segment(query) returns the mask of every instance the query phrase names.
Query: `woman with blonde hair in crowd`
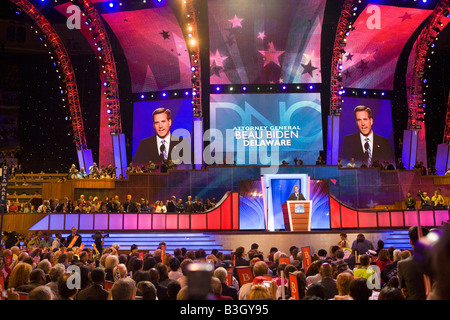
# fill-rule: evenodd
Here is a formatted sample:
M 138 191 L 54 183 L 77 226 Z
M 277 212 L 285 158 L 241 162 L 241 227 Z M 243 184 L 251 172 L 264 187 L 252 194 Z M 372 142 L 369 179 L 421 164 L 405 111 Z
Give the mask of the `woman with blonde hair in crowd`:
M 8 288 L 16 288 L 25 284 L 29 283 L 30 279 L 30 275 L 32 271 L 32 267 L 29 263 L 20 262 L 15 266 L 10 275 L 8 283 Z

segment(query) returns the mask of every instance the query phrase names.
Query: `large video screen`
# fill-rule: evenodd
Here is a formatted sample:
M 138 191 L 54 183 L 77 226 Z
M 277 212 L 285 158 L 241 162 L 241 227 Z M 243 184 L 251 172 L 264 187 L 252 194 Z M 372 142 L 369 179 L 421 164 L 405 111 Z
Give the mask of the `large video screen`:
M 210 54 L 210 83 L 215 84 L 287 83 L 321 83 L 320 62 L 320 43 L 323 17 L 326 0 L 311 1 L 307 0 L 285 0 L 281 1 L 265 0 L 249 0 L 245 1 L 237 0 L 212 0 L 208 2 Z
M 134 164 L 147 164 L 149 160 L 156 164 L 161 162 L 161 147 L 157 142 L 157 137 L 162 136 L 164 137 L 168 130 L 171 133 L 170 144 L 167 148 L 169 160 L 175 160 L 176 153 L 173 153 L 173 148 L 183 141 L 183 145 L 178 146 L 183 148 L 184 156 L 188 157 L 190 161 L 183 161 L 184 164 L 191 164 L 190 157 L 187 153 L 190 153 L 191 138 L 193 125 L 192 106 L 192 99 L 176 99 L 175 100 L 134 102 L 133 121 L 132 160 Z M 170 121 L 160 128 L 159 125 L 163 121 L 154 121 L 159 124 L 154 124 L 153 117 L 154 111 L 161 108 L 170 110 Z M 161 114 L 162 119 L 168 118 L 166 114 Z
M 101 15 L 110 26 L 121 45 L 127 60 L 131 78 L 132 91 L 136 93 L 189 88 L 192 87 L 189 54 L 181 28 L 175 15 L 170 6 L 132 11 L 105 13 Z
M 384 99 L 356 98 L 350 97 L 346 97 L 342 105 L 343 108 L 341 117 L 340 138 L 339 158 L 342 160 L 342 164 L 345 166 L 354 158 L 357 167 L 362 166 L 363 160 L 368 167 L 376 161 L 383 165 L 385 160 L 395 166 L 395 156 L 393 140 L 394 134 L 392 121 L 391 104 L 390 100 Z M 355 112 L 355 107 L 364 106 L 371 110 L 363 110 Z
M 399 57 L 407 41 L 418 27 L 428 16 L 431 12 L 431 10 L 373 4 L 369 4 L 362 12 L 353 25 L 354 28 L 347 37 L 343 62 L 343 80 L 342 84 L 344 87 L 389 90 L 393 90 L 394 75 Z
M 211 133 L 222 138 L 222 147 L 225 152 L 234 159 L 227 158 L 227 165 L 234 162 L 238 165 L 278 165 L 285 161 L 293 165 L 295 158 L 303 160 L 307 164 L 306 159 L 316 157 L 323 148 L 322 131 L 322 121 L 320 99 L 320 93 L 301 93 L 297 94 L 211 94 L 210 113 L 210 123 Z

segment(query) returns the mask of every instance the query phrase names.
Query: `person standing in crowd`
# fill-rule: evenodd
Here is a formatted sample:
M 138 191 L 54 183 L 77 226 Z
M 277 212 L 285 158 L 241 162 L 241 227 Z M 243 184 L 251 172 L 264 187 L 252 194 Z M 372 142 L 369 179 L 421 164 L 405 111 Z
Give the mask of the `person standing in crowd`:
M 72 227 L 71 232 L 71 234 L 67 237 L 66 242 L 67 245 L 69 245 L 74 238 L 77 237 L 78 237 L 73 246 L 75 247 L 79 247 L 81 245 L 82 241 L 82 237 L 81 235 L 77 233 L 77 231 L 76 227 Z
M 410 192 L 409 193 L 408 191 L 407 196 L 405 200 L 405 203 L 407 210 L 415 210 L 416 201 L 414 197 L 413 198 Z
M 374 250 L 374 247 L 371 241 L 367 240 L 364 235 L 365 234 L 360 233 L 359 235 L 358 233 L 356 240 L 354 240 L 354 241 L 351 248 L 353 252 L 356 249 L 359 253 L 364 254 L 370 250 Z
M 417 226 L 410 227 L 408 232 L 410 240 L 410 243 L 413 249 L 413 255 L 397 263 L 399 284 L 402 291 L 407 300 L 426 300 L 426 294 L 424 282 L 424 265 L 418 256 L 416 250 L 416 246 L 420 238 L 419 235 L 419 231 Z M 422 227 L 421 229 L 422 237 L 425 237 L 428 233 L 428 229 Z

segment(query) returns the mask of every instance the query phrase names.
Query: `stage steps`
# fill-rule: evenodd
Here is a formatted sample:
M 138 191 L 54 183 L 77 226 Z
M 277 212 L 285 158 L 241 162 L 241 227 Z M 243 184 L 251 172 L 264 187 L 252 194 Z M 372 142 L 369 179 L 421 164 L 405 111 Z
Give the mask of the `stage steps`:
M 138 247 L 139 251 L 141 251 L 153 253 L 157 248 L 160 242 L 166 242 L 166 252 L 173 254 L 174 249 L 179 248 L 186 248 L 188 251 L 201 249 L 205 250 L 206 254 L 210 254 L 212 249 L 216 249 L 225 254 L 229 253 L 233 250 L 224 248 L 221 244 L 218 244 L 212 235 L 208 235 L 201 233 L 109 233 L 109 237 L 106 237 L 104 243 L 104 247 L 111 246 L 116 243 L 120 245 L 119 251 L 130 251 L 131 245 L 136 244 Z M 92 233 L 85 234 L 81 233 L 82 239 L 82 243 L 91 248 L 94 241 L 92 238 Z M 63 234 L 63 237 L 66 237 L 70 234 Z
M 392 230 L 394 231 L 390 231 L 386 238 L 384 247 L 386 250 L 390 247 L 392 246 L 400 250 L 412 250 L 408 233 L 408 230 Z

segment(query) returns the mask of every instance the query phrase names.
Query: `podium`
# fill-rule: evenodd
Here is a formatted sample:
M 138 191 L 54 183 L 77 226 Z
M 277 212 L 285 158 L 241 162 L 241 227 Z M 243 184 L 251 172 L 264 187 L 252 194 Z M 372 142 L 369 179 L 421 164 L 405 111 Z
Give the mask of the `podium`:
M 285 231 L 310 231 L 311 217 L 312 201 L 308 200 L 297 201 L 296 199 L 292 201 L 286 201 L 282 206 L 283 215 L 285 227 Z

